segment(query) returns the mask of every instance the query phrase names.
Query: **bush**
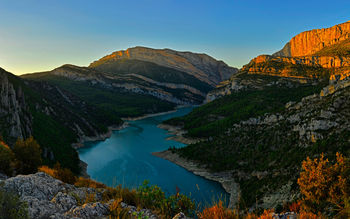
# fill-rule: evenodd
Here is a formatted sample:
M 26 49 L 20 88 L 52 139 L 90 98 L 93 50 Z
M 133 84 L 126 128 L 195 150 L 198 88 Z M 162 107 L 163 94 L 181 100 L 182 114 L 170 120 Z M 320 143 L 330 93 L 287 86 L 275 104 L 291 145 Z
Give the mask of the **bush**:
M 36 172 L 42 161 L 41 158 L 41 149 L 39 145 L 33 137 L 31 137 L 23 141 L 22 139 L 18 139 L 14 146 L 13 151 L 17 160 L 17 169 L 19 173 L 28 174 Z
M 55 175 L 57 179 L 59 179 L 64 182 L 70 184 L 74 184 L 76 181 L 77 180 L 75 176 L 70 169 L 66 168 L 61 168 L 60 164 L 58 163 L 56 163 L 55 167 L 54 165 Z
M 224 207 L 222 201 L 219 202 L 219 203 L 211 207 L 205 209 L 200 213 L 198 214 L 198 218 L 201 219 L 238 219 L 240 218 L 238 213 L 236 211 L 228 209 Z
M 312 161 L 308 156 L 307 160 L 302 162 L 302 171 L 298 180 L 298 183 L 300 187 L 300 191 L 303 196 L 303 204 L 304 210 L 314 212 L 312 213 L 325 212 L 333 215 L 339 212 L 343 212 L 350 197 L 350 167 L 349 160 L 345 159 L 340 153 L 336 153 L 336 160 L 333 165 L 326 158 L 325 160 L 323 153 L 318 160 L 317 158 Z
M 82 187 L 99 188 L 107 188 L 107 186 L 103 184 L 87 178 L 79 177 L 74 184 L 74 185 L 78 187 Z
M 195 203 L 188 197 L 182 194 L 179 194 L 179 192 L 175 195 L 169 196 L 171 197 L 166 197 L 164 192 L 162 191 L 160 187 L 154 185 L 152 186 L 148 185 L 149 181 L 144 181 L 144 183 L 136 190 L 139 203 L 143 207 L 155 210 L 159 214 L 166 218 L 171 218 L 176 214 L 180 212 L 184 213 L 188 216 L 192 215 L 195 208 Z
M 29 217 L 26 203 L 20 200 L 18 196 L 12 193 L 1 188 L 0 189 L 0 218 L 9 219 L 29 219 Z
M 12 175 L 13 170 L 12 166 L 12 162 L 14 157 L 14 155 L 11 149 L 4 143 L 0 141 L 0 172 L 2 172 L 6 174 L 7 175 Z
M 70 184 L 74 184 L 77 180 L 77 178 L 72 172 L 72 171 L 67 168 L 61 168 L 61 165 L 58 163 L 57 162 L 53 169 L 47 166 L 42 166 L 38 168 L 38 171 L 44 172 L 53 177 L 62 181 L 63 182 Z

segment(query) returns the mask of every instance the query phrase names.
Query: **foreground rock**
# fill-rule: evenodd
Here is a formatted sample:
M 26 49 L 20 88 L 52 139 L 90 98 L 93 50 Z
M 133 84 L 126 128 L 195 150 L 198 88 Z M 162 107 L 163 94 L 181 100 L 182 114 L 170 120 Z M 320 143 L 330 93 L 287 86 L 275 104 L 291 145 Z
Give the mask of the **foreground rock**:
M 105 189 L 83 188 L 78 188 L 72 185 L 64 183 L 42 172 L 37 172 L 39 173 L 28 175 L 20 175 L 4 180 L 3 185 L 4 189 L 8 191 L 12 191 L 20 196 L 20 198 L 28 203 L 28 210 L 30 218 L 40 219 L 49 218 L 54 219 L 77 218 L 107 218 L 110 212 L 110 206 L 113 202 L 113 199 L 106 202 L 102 199 Z M 126 203 L 121 203 L 121 207 L 128 210 L 130 216 L 141 213 L 149 218 L 158 218 L 150 210 L 144 209 L 137 211 L 136 207 L 127 205 Z

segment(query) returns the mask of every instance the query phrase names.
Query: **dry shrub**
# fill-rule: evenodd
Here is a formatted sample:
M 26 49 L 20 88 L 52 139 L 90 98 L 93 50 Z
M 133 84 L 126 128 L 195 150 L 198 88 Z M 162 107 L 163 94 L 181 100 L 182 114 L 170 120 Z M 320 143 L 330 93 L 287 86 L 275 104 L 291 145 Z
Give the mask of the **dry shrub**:
M 87 178 L 79 177 L 74 184 L 74 185 L 78 187 L 82 187 L 99 188 L 106 188 L 107 186 L 103 184 Z
M 211 207 L 205 209 L 200 213 L 198 214 L 198 218 L 201 219 L 239 219 L 239 214 L 234 210 L 230 210 L 224 207 L 222 201 L 219 202 L 219 203 Z
M 316 215 L 316 214 L 309 212 L 305 212 L 303 211 L 299 213 L 297 217 L 299 219 L 324 219 L 327 217 L 325 217 L 320 214 Z
M 62 168 L 59 163 L 55 163 L 57 164 L 53 167 L 55 168 L 51 168 L 47 166 L 40 166 L 38 169 L 38 171 L 44 172 L 51 176 L 64 182 L 70 184 L 74 184 L 77 180 L 77 179 L 73 173 L 72 172 L 72 171 L 67 168 Z
M 289 205 L 288 208 L 290 212 L 300 212 L 302 202 L 301 204 L 301 201 L 297 201 L 299 202 L 294 202 Z
M 55 174 L 55 170 L 45 165 L 44 166 L 40 166 L 38 169 L 38 171 L 43 172 L 55 178 L 56 178 Z
M 86 196 L 85 200 L 85 204 L 88 203 L 92 203 L 96 201 L 96 194 L 94 193 L 87 193 Z
M 328 159 L 325 159 L 323 153 L 318 160 L 317 158 L 312 160 L 308 157 L 302 164 L 302 171 L 298 180 L 300 191 L 303 196 L 303 203 L 302 208 L 306 211 L 310 211 L 314 213 L 322 211 L 330 211 L 330 213 L 339 212 L 345 208 L 346 200 L 349 199 L 350 187 L 349 179 L 350 175 L 349 171 L 350 167 L 349 160 L 345 159 L 340 153 L 336 153 L 336 160 L 333 164 L 328 161 Z
M 122 199 L 121 198 L 114 200 L 114 201 L 110 206 L 110 214 L 109 218 L 112 219 L 123 219 L 130 218 L 130 215 L 128 214 L 128 210 L 121 207 L 121 205 Z
M 258 217 L 258 219 L 273 219 L 272 215 L 274 211 L 269 209 L 270 210 L 264 210 L 263 214 Z

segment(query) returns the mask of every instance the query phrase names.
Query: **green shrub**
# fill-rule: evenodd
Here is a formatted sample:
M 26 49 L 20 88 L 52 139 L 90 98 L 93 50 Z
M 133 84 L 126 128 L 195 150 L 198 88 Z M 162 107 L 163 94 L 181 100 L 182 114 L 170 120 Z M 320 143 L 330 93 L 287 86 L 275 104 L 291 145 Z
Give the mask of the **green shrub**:
M 140 204 L 143 207 L 155 210 L 158 214 L 165 218 L 171 218 L 178 213 L 181 212 L 185 213 L 188 216 L 193 215 L 195 207 L 195 203 L 191 199 L 185 195 L 178 193 L 169 197 L 166 197 L 164 192 L 162 191 L 160 187 L 154 185 L 150 186 L 148 181 L 144 181 L 144 183 L 137 189 L 137 193 L 139 198 Z
M 11 164 L 14 157 L 14 155 L 12 151 L 8 146 L 1 142 L 0 143 L 0 172 L 2 172 L 8 175 L 11 175 L 13 171 L 12 170 L 12 166 Z
M 19 173 L 28 174 L 36 172 L 42 161 L 41 158 L 41 149 L 39 145 L 33 137 L 31 137 L 27 139 L 26 140 L 18 139 L 14 146 L 13 151 L 17 160 L 17 169 Z
M 10 192 L 5 190 L 2 188 L 0 188 L 0 218 L 9 219 L 29 219 L 29 217 L 26 203 L 20 200 L 18 196 Z

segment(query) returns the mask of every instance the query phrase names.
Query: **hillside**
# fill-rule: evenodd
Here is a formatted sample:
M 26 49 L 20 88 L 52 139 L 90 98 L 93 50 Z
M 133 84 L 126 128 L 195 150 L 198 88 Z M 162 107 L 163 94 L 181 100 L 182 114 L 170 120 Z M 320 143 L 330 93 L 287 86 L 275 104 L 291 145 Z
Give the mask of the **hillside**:
M 229 87 L 233 90 L 227 90 L 218 88 L 214 97 L 208 95 L 208 103 L 195 109 L 190 113 L 184 117 L 171 119 L 164 123 L 167 124 L 181 127 L 187 131 L 186 137 L 197 138 L 210 138 L 223 133 L 235 123 L 249 118 L 283 110 L 285 103 L 292 101 L 299 101 L 305 96 L 319 92 L 325 83 L 317 85 L 313 85 L 312 81 L 307 81 L 303 83 L 297 80 L 272 76 L 258 75 L 254 75 L 243 73 L 235 75 L 235 87 Z M 213 95 L 214 91 L 209 94 Z
M 186 116 L 165 121 L 165 124 L 183 129 L 174 133 L 179 135 L 178 139 L 187 138 L 197 143 L 191 144 L 183 148 L 170 150 L 183 158 L 196 163 L 202 168 L 206 168 L 215 176 L 232 175 L 232 179 L 235 183 L 234 188 L 240 188 L 240 192 L 232 194 L 242 207 L 251 209 L 259 207 L 266 208 L 273 208 L 279 203 L 291 201 L 298 196 L 296 180 L 300 170 L 300 162 L 308 156 L 317 157 L 323 152 L 330 156 L 334 156 L 336 151 L 349 155 L 349 107 L 350 99 L 349 80 L 348 33 L 349 22 L 334 28 L 311 31 L 298 37 L 304 36 L 303 42 L 313 45 L 312 33 L 316 33 L 314 42 L 322 38 L 320 33 L 331 36 L 327 31 L 334 30 L 334 38 L 318 42 L 326 46 L 318 46 L 314 47 L 306 46 L 313 53 L 306 53 L 302 56 L 289 54 L 283 56 L 279 53 L 259 56 L 246 65 L 228 80 L 223 82 L 207 95 L 206 104 L 197 108 L 191 113 Z M 292 40 L 290 44 L 294 46 L 296 41 Z
M 1 70 L 1 91 L 0 95 L 1 101 L 1 107 L 0 116 L 2 119 L 1 124 L 1 137 L 12 146 L 18 138 L 24 139 L 33 136 L 41 146 L 43 153 L 44 164 L 54 164 L 58 161 L 62 166 L 70 168 L 76 173 L 80 173 L 80 162 L 77 152 L 70 146 L 74 143 L 81 142 L 87 139 L 102 139 L 107 137 L 110 131 L 108 127 L 113 125 L 118 126 L 122 124 L 120 118 L 108 111 L 88 103 L 77 96 L 69 92 L 54 85 L 43 82 L 26 81 L 2 69 Z

